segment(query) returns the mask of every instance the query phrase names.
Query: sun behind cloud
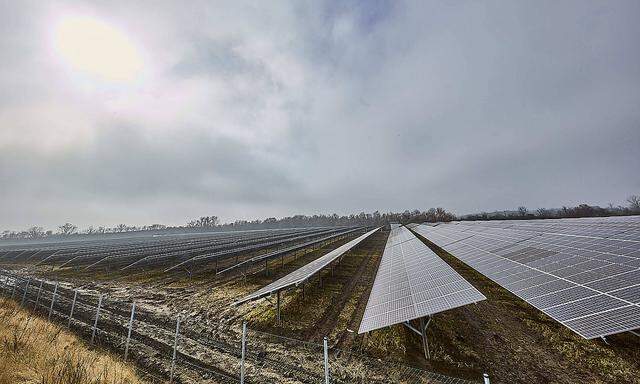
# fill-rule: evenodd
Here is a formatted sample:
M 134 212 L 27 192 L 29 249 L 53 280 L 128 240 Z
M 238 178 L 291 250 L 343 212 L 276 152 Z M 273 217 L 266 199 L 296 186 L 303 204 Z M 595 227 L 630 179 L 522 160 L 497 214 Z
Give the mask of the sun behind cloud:
M 138 50 L 126 33 L 103 21 L 92 17 L 84 16 L 65 16 L 58 20 L 54 27 L 53 34 L 53 49 L 62 61 L 73 69 L 88 74 L 96 76 L 109 81 L 127 82 L 135 80 L 143 68 L 143 60 Z

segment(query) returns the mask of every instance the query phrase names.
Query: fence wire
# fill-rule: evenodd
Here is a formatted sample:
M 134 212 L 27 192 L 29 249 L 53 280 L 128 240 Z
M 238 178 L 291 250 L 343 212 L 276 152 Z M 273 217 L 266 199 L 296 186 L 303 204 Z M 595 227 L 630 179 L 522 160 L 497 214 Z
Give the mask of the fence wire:
M 241 350 L 242 340 L 238 335 L 225 334 L 207 335 L 193 330 L 186 325 L 181 326 L 175 339 L 175 320 L 157 318 L 150 312 L 136 308 L 129 347 L 129 356 L 142 356 L 152 350 L 160 361 L 156 361 L 154 368 L 158 373 L 151 373 L 137 367 L 137 371 L 144 380 L 153 383 L 166 382 L 171 375 L 170 368 L 173 355 L 174 341 L 177 340 L 173 376 L 180 381 L 191 382 L 240 383 Z M 30 310 L 69 326 L 90 339 L 95 332 L 95 342 L 124 355 L 130 319 L 131 303 L 124 303 L 103 295 L 98 321 L 94 331 L 95 319 L 100 293 L 75 290 L 54 282 L 25 278 L 4 273 L 0 275 L 0 293 L 12 298 Z M 247 329 L 244 363 L 244 383 L 326 383 L 325 370 L 325 350 L 323 344 L 304 341 L 254 330 Z M 405 365 L 397 362 L 372 358 L 357 352 L 331 348 L 326 351 L 328 359 L 329 383 L 381 384 L 386 383 L 417 384 L 473 384 L 478 382 L 448 376 Z

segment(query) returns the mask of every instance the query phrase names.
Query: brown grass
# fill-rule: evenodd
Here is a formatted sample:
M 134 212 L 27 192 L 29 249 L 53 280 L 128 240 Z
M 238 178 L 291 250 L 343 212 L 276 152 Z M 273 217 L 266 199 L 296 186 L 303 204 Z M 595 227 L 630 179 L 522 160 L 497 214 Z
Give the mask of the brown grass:
M 16 302 L 0 297 L 0 384 L 28 383 L 53 384 L 137 384 L 142 382 L 135 373 L 133 368 L 115 357 L 105 352 L 90 350 L 81 339 L 57 325 L 49 322 L 22 309 Z

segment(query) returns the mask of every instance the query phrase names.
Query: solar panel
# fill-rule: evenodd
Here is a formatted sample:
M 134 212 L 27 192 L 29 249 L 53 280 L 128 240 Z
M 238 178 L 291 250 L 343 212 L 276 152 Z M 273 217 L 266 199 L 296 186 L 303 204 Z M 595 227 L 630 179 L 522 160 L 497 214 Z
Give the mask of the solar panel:
M 417 232 L 516 295 L 586 339 L 600 337 L 635 329 L 640 326 L 640 217 L 626 218 L 563 219 L 490 222 L 459 222 L 432 227 L 423 225 L 415 228 Z
M 219 259 L 225 256 L 237 254 L 241 252 L 246 252 L 246 253 L 283 244 L 292 243 L 296 241 L 321 234 L 334 233 L 343 230 L 340 228 L 334 228 L 330 229 L 323 229 L 321 232 L 305 233 L 299 236 L 289 235 L 283 238 L 279 238 L 278 240 L 268 239 L 261 242 L 254 242 L 247 246 L 228 249 L 220 251 L 216 251 L 191 257 L 176 264 L 164 270 L 166 272 L 176 269 L 184 265 L 196 262 L 200 262 L 211 259 Z
M 238 305 L 248 301 L 255 300 L 294 285 L 298 285 L 307 280 L 312 276 L 338 258 L 356 246 L 379 229 L 379 228 L 369 231 L 353 240 L 346 243 L 313 261 L 283 277 L 257 291 L 235 302 L 234 305 Z
M 307 248 L 314 245 L 346 235 L 361 229 L 359 228 L 352 229 L 346 229 L 337 233 L 327 236 L 315 239 L 288 247 L 277 249 L 273 251 L 262 254 L 232 265 L 220 271 L 220 274 L 239 268 L 254 264 L 264 260 L 268 260 L 292 252 Z
M 484 300 L 484 296 L 431 250 L 405 227 L 394 228 L 390 233 L 358 333 L 362 333 L 419 318 L 468 304 Z

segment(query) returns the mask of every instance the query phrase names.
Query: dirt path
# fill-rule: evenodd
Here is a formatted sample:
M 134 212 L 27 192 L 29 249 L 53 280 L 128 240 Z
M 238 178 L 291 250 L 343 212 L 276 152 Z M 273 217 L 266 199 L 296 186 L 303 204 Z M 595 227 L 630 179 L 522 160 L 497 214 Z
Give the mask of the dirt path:
M 368 299 L 382 256 L 389 232 L 384 230 L 379 238 L 375 239 L 377 248 L 370 256 L 361 273 L 350 302 L 353 302 L 353 310 L 350 315 L 345 331 L 340 333 L 336 345 L 343 349 L 350 348 L 357 337 L 357 332 L 368 301 Z
M 346 303 L 350 298 L 356 285 L 360 279 L 366 268 L 370 255 L 365 252 L 365 255 L 360 257 L 360 261 L 354 274 L 348 274 L 350 276 L 347 283 L 343 287 L 339 295 L 332 300 L 331 304 L 326 310 L 324 314 L 316 324 L 316 326 L 303 338 L 306 340 L 322 340 L 323 337 L 330 334 L 335 327 L 339 320 L 339 315 Z M 354 255 L 345 255 L 345 257 L 358 257 Z M 339 264 L 336 268 L 340 268 Z

